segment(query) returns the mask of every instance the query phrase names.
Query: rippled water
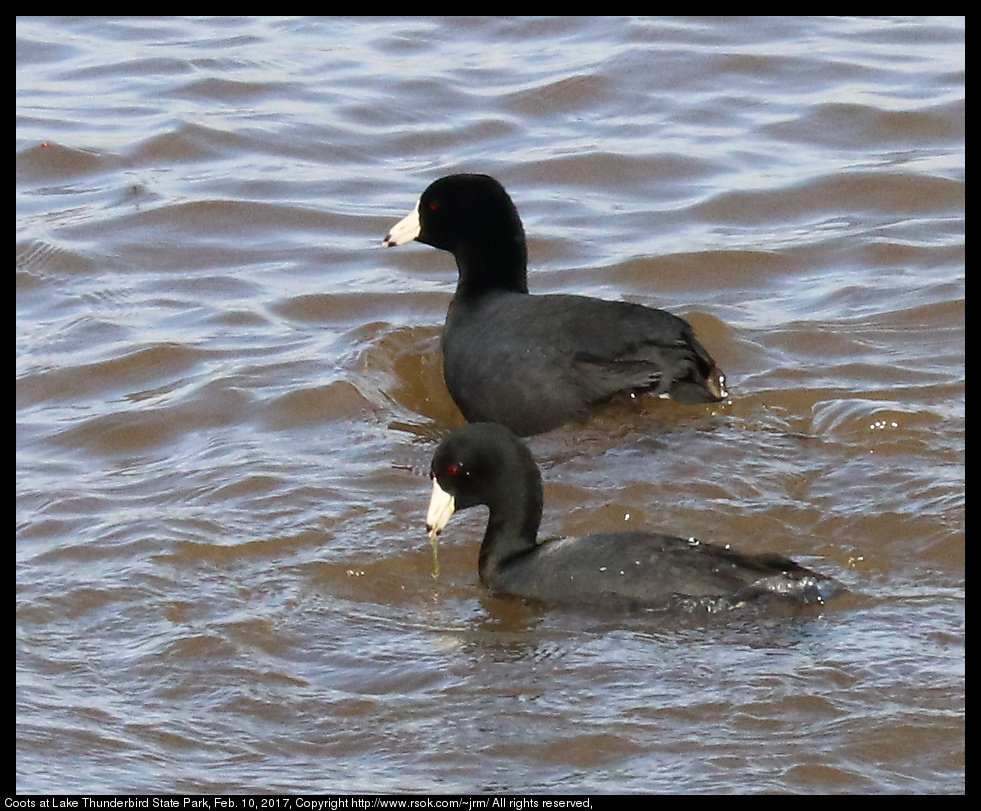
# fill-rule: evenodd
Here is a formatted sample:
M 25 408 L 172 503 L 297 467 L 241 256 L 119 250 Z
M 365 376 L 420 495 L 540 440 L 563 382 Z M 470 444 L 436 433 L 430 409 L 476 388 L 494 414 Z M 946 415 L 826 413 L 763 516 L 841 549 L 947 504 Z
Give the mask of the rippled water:
M 964 18 L 343 18 L 50 18 L 17 20 L 17 788 L 23 792 L 461 791 L 964 792 Z M 457 516 L 441 539 L 442 576 L 435 580 L 424 525 L 429 460 L 438 440 L 461 421 L 442 384 L 437 338 L 456 277 L 451 256 L 420 245 L 384 251 L 380 240 L 432 179 L 455 170 L 493 173 L 515 198 L 528 232 L 534 292 L 578 292 L 660 306 L 686 316 L 727 374 L 734 398 L 722 406 L 682 407 L 659 401 L 614 405 L 591 420 L 532 440 L 546 480 L 545 536 L 643 526 L 792 556 L 841 580 L 852 592 L 818 613 L 699 622 L 552 613 L 489 596 L 475 578 L 481 511 Z

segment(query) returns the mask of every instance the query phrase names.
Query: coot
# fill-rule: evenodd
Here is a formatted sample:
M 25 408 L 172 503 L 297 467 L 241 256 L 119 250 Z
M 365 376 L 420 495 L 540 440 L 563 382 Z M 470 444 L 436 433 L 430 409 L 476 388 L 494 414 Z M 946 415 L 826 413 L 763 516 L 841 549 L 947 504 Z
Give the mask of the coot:
M 424 191 L 414 211 L 393 227 L 382 243 L 390 247 L 416 240 L 453 253 L 460 273 L 456 293 L 448 312 L 443 333 L 444 377 L 451 396 L 468 422 L 488 421 L 503 424 L 521 436 L 541 433 L 586 416 L 590 409 L 621 392 L 650 392 L 686 403 L 711 403 L 728 397 L 724 377 L 687 322 L 667 312 L 634 304 L 573 295 L 529 295 L 527 283 L 527 253 L 523 226 L 513 202 L 499 182 L 487 175 L 461 174 L 439 178 Z
M 675 608 L 713 612 L 737 607 L 750 602 L 772 600 L 796 603 L 822 603 L 840 589 L 834 581 L 777 554 L 749 555 L 708 543 L 650 532 L 627 532 L 538 542 L 536 538 L 542 514 L 543 494 L 540 473 L 526 445 L 505 427 L 490 423 L 473 423 L 460 428 L 439 446 L 432 461 L 433 492 L 426 523 L 433 542 L 454 511 L 480 504 L 489 506 L 489 517 L 479 556 L 479 575 L 484 584 L 495 593 L 526 598 L 547 604 L 620 608 Z

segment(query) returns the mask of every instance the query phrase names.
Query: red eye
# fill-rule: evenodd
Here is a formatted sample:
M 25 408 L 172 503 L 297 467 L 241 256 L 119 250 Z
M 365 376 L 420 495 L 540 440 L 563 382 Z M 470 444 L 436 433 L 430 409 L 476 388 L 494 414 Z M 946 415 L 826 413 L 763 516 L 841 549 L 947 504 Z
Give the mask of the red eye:
M 457 465 L 449 465 L 446 469 L 447 474 L 453 477 L 458 476 L 461 472 L 461 467 Z
M 430 211 L 437 211 L 439 208 L 439 201 L 431 201 L 426 205 Z

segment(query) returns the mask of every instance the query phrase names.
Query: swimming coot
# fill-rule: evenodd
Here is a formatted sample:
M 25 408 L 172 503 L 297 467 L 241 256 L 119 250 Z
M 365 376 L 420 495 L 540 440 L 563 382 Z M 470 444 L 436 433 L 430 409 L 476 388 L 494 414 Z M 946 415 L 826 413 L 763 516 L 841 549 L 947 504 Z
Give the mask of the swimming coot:
M 748 555 L 712 544 L 647 532 L 630 532 L 551 540 L 538 544 L 536 538 L 542 514 L 542 481 L 537 467 L 525 444 L 505 427 L 490 423 L 473 423 L 460 428 L 439 446 L 432 461 L 433 492 L 426 523 L 433 542 L 454 511 L 480 504 L 489 506 L 489 517 L 479 556 L 479 575 L 484 584 L 495 593 L 523 597 L 548 604 L 616 608 L 680 608 L 713 612 L 767 599 L 798 603 L 822 603 L 839 589 L 835 582 L 786 558 L 772 554 Z
M 586 416 L 588 410 L 622 392 L 650 392 L 686 403 L 711 403 L 728 397 L 724 377 L 687 322 L 666 312 L 636 304 L 572 295 L 529 295 L 527 283 L 527 255 L 524 231 L 517 210 L 499 181 L 485 175 L 462 174 L 443 177 L 426 188 L 414 211 L 393 227 L 382 244 L 393 247 L 414 240 L 454 253 L 460 274 L 443 332 L 444 378 L 451 396 L 468 422 L 488 421 L 503 424 L 522 436 L 540 433 Z

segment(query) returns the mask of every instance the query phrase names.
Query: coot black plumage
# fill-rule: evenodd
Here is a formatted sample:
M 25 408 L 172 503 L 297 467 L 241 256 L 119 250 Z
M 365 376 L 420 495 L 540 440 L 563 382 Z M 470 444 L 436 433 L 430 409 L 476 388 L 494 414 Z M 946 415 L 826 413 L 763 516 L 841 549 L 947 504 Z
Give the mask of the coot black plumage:
M 769 598 L 798 603 L 821 603 L 840 589 L 833 580 L 775 554 L 749 555 L 715 545 L 656 533 L 630 532 L 536 542 L 543 504 L 541 475 L 526 445 L 505 427 L 490 423 L 474 423 L 456 430 L 436 451 L 430 468 L 434 486 L 426 524 L 433 541 L 455 511 L 480 504 L 489 506 L 489 517 L 479 556 L 479 575 L 484 584 L 495 593 L 518 596 L 550 604 L 611 608 L 656 607 L 718 611 Z
M 572 295 L 529 295 L 527 283 L 527 252 L 523 227 L 516 208 L 501 184 L 487 175 L 450 175 L 433 182 L 423 193 L 414 211 L 393 227 L 382 244 L 393 247 L 414 240 L 454 253 L 460 274 L 443 332 L 444 376 L 448 390 L 468 422 L 488 421 L 503 424 L 522 436 L 540 433 L 586 416 L 589 410 L 620 392 L 651 392 L 686 403 L 716 402 L 728 396 L 724 376 L 685 321 L 669 313 L 637 304 Z

